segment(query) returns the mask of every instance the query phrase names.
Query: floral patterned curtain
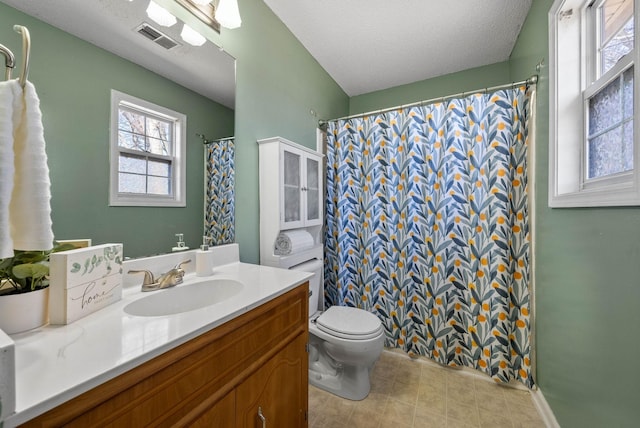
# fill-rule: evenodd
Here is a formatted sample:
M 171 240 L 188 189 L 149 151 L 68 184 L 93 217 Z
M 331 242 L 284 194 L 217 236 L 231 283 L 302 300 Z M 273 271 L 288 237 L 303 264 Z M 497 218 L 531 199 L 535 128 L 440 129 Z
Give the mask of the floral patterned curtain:
M 362 308 L 378 315 L 386 330 L 386 345 L 428 357 L 442 364 L 475 368 L 502 382 L 516 379 L 530 387 L 534 384 L 531 368 L 530 320 L 530 239 L 527 182 L 527 125 L 529 118 L 529 97 L 525 86 L 427 105 L 399 110 L 362 118 L 329 122 L 327 158 L 327 219 L 325 253 L 326 300 L 329 305 L 344 305 Z
M 234 158 L 235 152 L 233 139 L 227 139 L 220 141 L 214 141 L 205 145 L 205 190 L 206 194 L 205 203 L 205 234 L 211 237 L 212 246 L 235 242 L 235 213 L 234 188 L 235 184 L 234 167 Z

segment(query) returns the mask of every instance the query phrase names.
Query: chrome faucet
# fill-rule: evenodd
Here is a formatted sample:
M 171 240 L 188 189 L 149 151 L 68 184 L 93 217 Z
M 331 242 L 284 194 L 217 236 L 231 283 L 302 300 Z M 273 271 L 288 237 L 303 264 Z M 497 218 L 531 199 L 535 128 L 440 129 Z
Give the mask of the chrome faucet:
M 192 262 L 190 259 L 180 263 L 175 267 L 162 275 L 156 280 L 154 277 L 153 273 L 147 270 L 130 270 L 127 272 L 131 274 L 140 273 L 145 273 L 142 286 L 141 291 L 145 292 L 158 290 L 172 287 L 183 282 L 183 279 L 185 272 L 182 265 Z

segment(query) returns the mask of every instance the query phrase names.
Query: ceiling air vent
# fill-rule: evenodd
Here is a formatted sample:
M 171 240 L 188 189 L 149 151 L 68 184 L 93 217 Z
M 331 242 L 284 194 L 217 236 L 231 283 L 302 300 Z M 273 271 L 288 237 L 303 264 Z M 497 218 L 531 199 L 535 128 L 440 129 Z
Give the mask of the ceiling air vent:
M 135 29 L 135 31 L 156 43 L 166 49 L 172 49 L 180 44 L 174 40 L 153 27 L 147 23 L 143 22 L 142 24 Z

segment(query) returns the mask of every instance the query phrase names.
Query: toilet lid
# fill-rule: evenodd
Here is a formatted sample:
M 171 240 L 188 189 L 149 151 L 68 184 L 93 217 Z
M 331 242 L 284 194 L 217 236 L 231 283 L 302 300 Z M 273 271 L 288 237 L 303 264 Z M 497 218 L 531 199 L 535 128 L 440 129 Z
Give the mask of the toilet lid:
M 316 319 L 316 324 L 319 329 L 327 333 L 338 337 L 350 339 L 361 340 L 375 337 L 382 332 L 382 325 L 379 319 L 371 313 L 361 309 L 350 307 L 336 306 L 332 306 Z

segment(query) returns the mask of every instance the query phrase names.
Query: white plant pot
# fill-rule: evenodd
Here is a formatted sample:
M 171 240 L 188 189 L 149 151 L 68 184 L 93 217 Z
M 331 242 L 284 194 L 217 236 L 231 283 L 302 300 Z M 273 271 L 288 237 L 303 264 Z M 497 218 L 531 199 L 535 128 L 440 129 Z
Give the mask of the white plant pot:
M 49 287 L 31 292 L 12 295 L 6 295 L 0 296 L 0 329 L 7 334 L 14 334 L 40 327 L 48 322 L 48 309 Z

